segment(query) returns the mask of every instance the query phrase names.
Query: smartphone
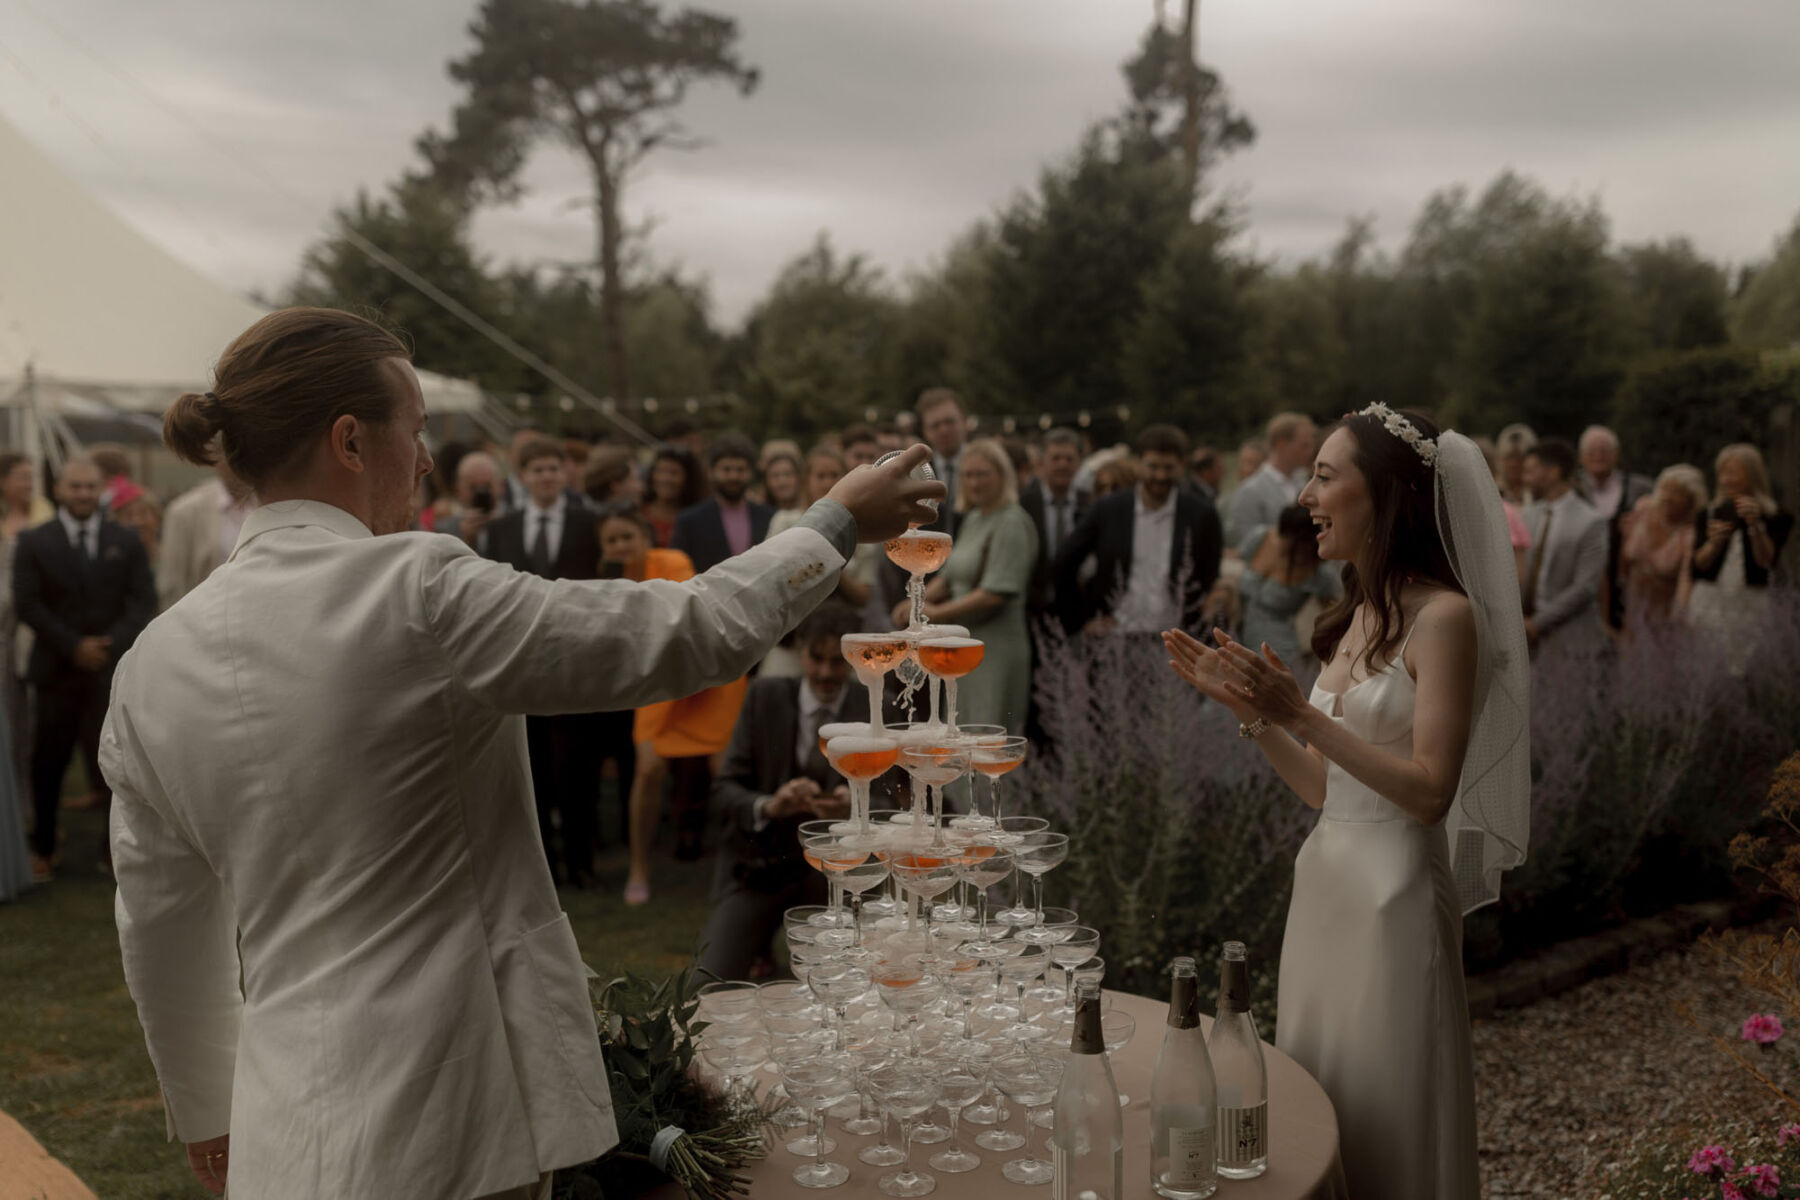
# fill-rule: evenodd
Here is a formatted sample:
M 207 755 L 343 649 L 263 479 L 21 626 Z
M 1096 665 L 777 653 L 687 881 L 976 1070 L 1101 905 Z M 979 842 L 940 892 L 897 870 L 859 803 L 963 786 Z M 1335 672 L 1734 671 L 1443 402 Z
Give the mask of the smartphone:
M 471 498 L 470 506 L 478 512 L 491 513 L 495 507 L 495 495 L 489 487 L 482 487 L 475 490 Z
M 608 559 L 601 562 L 598 575 L 602 579 L 619 579 L 624 577 L 624 562 Z

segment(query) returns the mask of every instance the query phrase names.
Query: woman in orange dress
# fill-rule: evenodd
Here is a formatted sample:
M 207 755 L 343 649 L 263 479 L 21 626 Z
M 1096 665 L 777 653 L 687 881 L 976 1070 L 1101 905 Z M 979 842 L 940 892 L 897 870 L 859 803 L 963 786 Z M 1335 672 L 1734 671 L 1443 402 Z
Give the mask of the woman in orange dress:
M 636 710 L 632 737 L 636 745 L 636 763 L 629 801 L 630 866 L 624 897 L 627 905 L 641 905 L 650 899 L 650 854 L 660 817 L 665 784 L 673 772 L 685 795 L 677 798 L 691 805 L 697 792 L 699 818 L 703 826 L 710 772 L 728 745 L 748 684 L 747 676 L 728 684 L 706 689 L 682 699 L 649 705 Z M 663 579 L 679 582 L 694 577 L 694 567 L 685 552 L 652 547 L 650 525 L 629 501 L 603 506 L 598 523 L 603 559 L 618 564 L 621 577 L 637 581 Z M 683 830 L 697 845 L 698 829 Z

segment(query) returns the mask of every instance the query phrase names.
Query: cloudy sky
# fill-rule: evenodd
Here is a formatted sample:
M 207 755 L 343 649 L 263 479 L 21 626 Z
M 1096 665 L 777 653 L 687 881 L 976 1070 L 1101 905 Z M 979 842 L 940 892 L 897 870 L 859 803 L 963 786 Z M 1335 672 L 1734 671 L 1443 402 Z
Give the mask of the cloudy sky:
M 1762 256 L 1800 210 L 1799 4 L 1786 0 L 1202 0 L 1202 54 L 1257 124 L 1260 138 L 1219 176 L 1244 202 L 1256 252 L 1291 262 L 1323 253 L 1352 214 L 1371 214 L 1386 245 L 1398 244 L 1429 191 L 1458 181 L 1478 186 L 1509 165 L 1562 194 L 1598 195 L 1623 241 L 1687 234 L 1707 254 L 1737 263 Z M 763 85 L 747 100 L 723 88 L 699 89 L 683 114 L 708 147 L 652 160 L 631 185 L 631 218 L 653 218 L 655 260 L 710 279 L 721 318 L 734 321 L 819 230 L 899 276 L 930 264 L 956 234 L 1030 183 L 1042 164 L 1066 153 L 1085 124 L 1116 109 L 1124 91 L 1118 70 L 1153 13 L 1155 0 L 711 0 L 740 20 L 744 56 L 763 70 Z M 0 113 L 154 240 L 234 289 L 272 291 L 285 285 L 334 204 L 396 176 L 423 126 L 443 123 L 457 98 L 443 64 L 466 50 L 473 0 L 0 0 Z M 480 218 L 477 239 L 496 260 L 567 261 L 592 254 L 583 169 L 553 148 L 533 159 L 524 203 Z

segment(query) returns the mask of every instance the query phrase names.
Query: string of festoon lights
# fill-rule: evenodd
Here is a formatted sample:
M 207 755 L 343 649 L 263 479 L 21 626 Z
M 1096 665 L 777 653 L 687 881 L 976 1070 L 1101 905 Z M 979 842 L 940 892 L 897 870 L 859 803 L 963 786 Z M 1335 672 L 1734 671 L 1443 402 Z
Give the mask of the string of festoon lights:
M 1060 425 L 1088 429 L 1098 420 L 1115 419 L 1123 424 L 1131 420 L 1130 406 L 1122 404 L 1097 410 L 1083 409 L 1073 412 L 1041 413 L 1035 418 L 1010 415 L 984 418 L 978 413 L 970 413 L 969 420 L 971 431 L 979 431 L 986 422 L 997 423 L 1000 435 L 1007 436 L 1047 431 Z M 692 396 L 679 400 L 646 396 L 629 405 L 649 417 L 677 413 L 696 418 L 711 410 L 742 407 L 744 399 L 734 392 L 702 396 Z M 900 410 L 888 416 L 888 423 L 903 431 L 913 429 L 917 423 L 915 414 L 909 410 Z M 588 405 L 565 393 L 556 399 L 555 405 L 564 414 Z M 622 406 L 613 397 L 601 397 L 593 407 L 609 416 L 617 414 Z M 862 420 L 871 425 L 883 423 L 883 412 L 874 405 L 863 409 Z M 535 404 L 531 397 L 521 394 L 514 396 L 514 407 L 521 413 L 528 412 Z

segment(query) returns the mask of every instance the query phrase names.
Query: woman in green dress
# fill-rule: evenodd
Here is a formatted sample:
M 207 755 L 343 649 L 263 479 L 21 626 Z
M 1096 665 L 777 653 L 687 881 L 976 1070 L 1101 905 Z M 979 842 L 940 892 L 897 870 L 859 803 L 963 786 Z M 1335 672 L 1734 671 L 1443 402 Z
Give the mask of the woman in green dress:
M 958 470 L 960 518 L 950 559 L 927 587 L 925 617 L 931 623 L 963 625 L 986 644 L 981 666 L 958 683 L 958 722 L 1003 725 L 1012 735 L 1024 732 L 1031 690 L 1031 649 L 1025 606 L 1038 550 L 1035 524 L 1019 505 L 1016 474 L 1001 442 L 990 438 L 970 442 L 961 453 Z M 908 617 L 903 603 L 896 611 L 895 623 L 903 628 Z

